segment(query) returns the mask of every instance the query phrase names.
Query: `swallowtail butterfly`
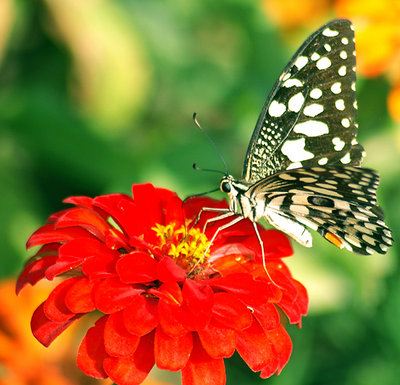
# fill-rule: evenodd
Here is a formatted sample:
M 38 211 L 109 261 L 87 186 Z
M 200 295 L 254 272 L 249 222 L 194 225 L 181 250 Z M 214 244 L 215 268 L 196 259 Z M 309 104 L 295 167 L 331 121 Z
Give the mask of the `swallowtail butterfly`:
M 355 50 L 354 28 L 349 20 L 336 19 L 323 26 L 307 38 L 284 69 L 270 92 L 260 114 L 246 153 L 241 181 L 227 174 L 221 180 L 220 189 L 229 196 L 229 209 L 206 223 L 236 215 L 235 219 L 219 228 L 212 241 L 219 231 L 247 218 L 252 221 L 262 248 L 262 242 L 255 223 L 263 217 L 271 224 L 291 237 L 303 246 L 312 247 L 312 238 L 308 228 L 315 230 L 334 245 L 360 254 L 385 253 L 392 242 L 391 231 L 385 224 L 382 210 L 376 204 L 376 192 L 378 184 L 378 174 L 373 170 L 358 167 L 365 154 L 363 148 L 356 140 L 357 126 L 355 120 L 357 109 L 356 95 Z

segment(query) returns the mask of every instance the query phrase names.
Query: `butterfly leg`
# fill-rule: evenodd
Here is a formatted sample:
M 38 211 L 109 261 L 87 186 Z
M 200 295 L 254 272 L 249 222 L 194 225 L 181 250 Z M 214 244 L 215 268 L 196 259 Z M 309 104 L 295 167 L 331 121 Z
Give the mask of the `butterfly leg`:
M 194 223 L 195 226 L 199 221 L 201 217 L 201 215 L 205 212 L 220 212 L 227 213 L 231 211 L 230 209 L 226 208 L 217 208 L 207 207 L 203 207 L 199 212 Z
M 263 242 L 258 230 L 256 222 L 252 222 L 257 237 L 261 248 L 263 265 L 264 271 L 266 272 L 267 276 L 273 284 L 279 288 L 283 288 L 280 286 L 276 283 L 274 281 L 270 275 L 266 266 L 266 260 L 265 255 Z
M 227 218 L 233 215 L 237 215 L 234 212 L 230 211 L 226 212 L 225 213 L 212 218 L 207 219 L 203 227 L 203 233 L 205 233 L 205 231 L 209 224 L 217 221 L 220 220 Z
M 219 233 L 221 231 L 232 226 L 240 221 L 244 219 L 244 217 L 243 216 L 239 216 L 234 219 L 226 224 L 225 224 L 221 226 L 217 229 L 209 242 L 209 243 L 205 251 L 203 256 L 205 256 L 208 252 L 215 239 Z M 192 268 L 189 273 L 190 273 L 195 269 L 197 265 L 200 262 L 200 258 L 199 260 Z M 225 214 L 228 214 L 233 213 L 230 215 L 234 215 L 234 213 L 230 212 L 229 213 L 223 214 L 225 219 L 225 217 L 229 217 Z M 219 218 L 222 219 L 224 219 L 223 218 Z

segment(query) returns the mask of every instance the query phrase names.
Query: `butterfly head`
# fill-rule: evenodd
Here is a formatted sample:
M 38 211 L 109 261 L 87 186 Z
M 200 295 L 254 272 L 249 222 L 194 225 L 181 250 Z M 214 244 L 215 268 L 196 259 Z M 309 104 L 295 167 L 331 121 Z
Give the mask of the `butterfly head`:
M 230 210 L 233 212 L 238 213 L 239 209 L 238 208 L 239 205 L 238 202 L 242 196 L 243 197 L 247 190 L 248 190 L 249 186 L 236 180 L 230 175 L 226 175 L 221 179 L 220 186 L 220 190 L 225 193 L 228 194 Z

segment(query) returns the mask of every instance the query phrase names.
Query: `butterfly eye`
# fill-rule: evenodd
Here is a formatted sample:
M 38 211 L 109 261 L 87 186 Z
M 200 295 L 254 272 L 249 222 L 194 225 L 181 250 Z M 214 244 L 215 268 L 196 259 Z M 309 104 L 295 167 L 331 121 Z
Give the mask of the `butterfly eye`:
M 231 185 L 230 183 L 225 181 L 226 182 L 222 182 L 220 187 L 222 192 L 229 193 L 231 190 Z

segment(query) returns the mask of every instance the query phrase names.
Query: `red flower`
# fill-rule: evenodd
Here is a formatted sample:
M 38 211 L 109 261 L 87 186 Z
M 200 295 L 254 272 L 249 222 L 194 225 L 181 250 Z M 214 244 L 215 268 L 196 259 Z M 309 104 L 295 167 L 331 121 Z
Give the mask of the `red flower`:
M 121 194 L 102 195 L 93 199 L 86 197 L 71 197 L 64 201 L 76 206 L 50 216 L 47 224 L 38 229 L 28 240 L 27 247 L 42 246 L 28 262 L 17 283 L 17 294 L 28 282 L 32 285 L 42 279 L 64 278 L 33 314 L 31 323 L 33 334 L 46 347 L 75 320 L 90 312 L 97 310 L 103 313 L 93 327 L 89 329 L 80 346 L 77 359 L 78 365 L 87 375 L 98 378 L 110 377 L 117 384 L 138 384 L 143 381 L 154 364 L 163 369 L 182 372 L 182 384 L 225 384 L 224 358 L 231 356 L 236 350 L 253 371 L 260 371 L 263 378 L 279 373 L 288 361 L 292 347 L 291 341 L 279 316 L 285 313 L 289 322 L 300 325 L 302 316 L 307 312 L 307 294 L 305 288 L 293 278 L 281 258 L 293 254 L 287 237 L 275 230 L 259 229 L 264 243 L 268 276 L 262 266 L 260 246 L 251 223 L 246 220 L 221 232 L 207 251 L 208 241 L 224 221 L 208 226 L 204 234 L 202 230 L 205 220 L 218 214 L 206 212 L 197 225 L 194 220 L 203 206 L 227 208 L 226 203 L 206 198 L 193 198 L 183 203 L 173 192 L 146 184 L 132 186 L 133 197 Z

